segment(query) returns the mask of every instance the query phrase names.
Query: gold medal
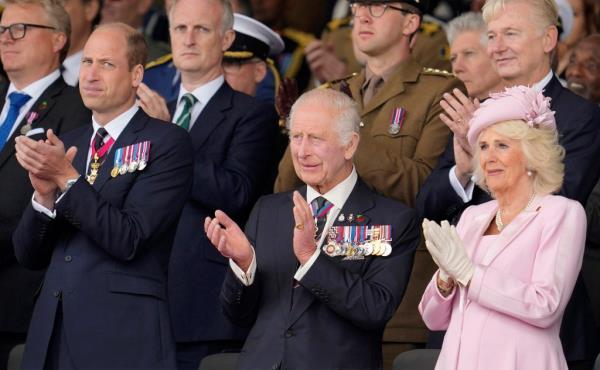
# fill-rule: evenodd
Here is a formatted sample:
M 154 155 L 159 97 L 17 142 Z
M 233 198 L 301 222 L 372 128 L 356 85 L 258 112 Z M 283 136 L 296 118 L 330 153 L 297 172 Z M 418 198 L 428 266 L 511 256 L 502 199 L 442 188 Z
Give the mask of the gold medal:
M 115 166 L 111 171 L 111 176 L 114 178 L 118 176 L 119 174 L 119 170 L 118 166 Z

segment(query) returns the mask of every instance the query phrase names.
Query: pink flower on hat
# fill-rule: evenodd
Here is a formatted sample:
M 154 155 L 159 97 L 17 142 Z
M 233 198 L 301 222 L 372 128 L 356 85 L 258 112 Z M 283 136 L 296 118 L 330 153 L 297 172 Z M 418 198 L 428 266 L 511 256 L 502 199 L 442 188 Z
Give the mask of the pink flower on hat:
M 489 99 L 482 103 L 480 107 L 476 110 L 469 124 L 469 130 L 467 134 L 468 141 L 472 147 L 475 147 L 477 139 L 481 131 L 494 124 L 510 120 L 522 120 L 529 126 L 533 128 L 552 129 L 556 129 L 555 112 L 550 109 L 550 98 L 545 96 L 540 92 L 532 88 L 521 85 L 507 88 L 501 92 L 491 94 Z

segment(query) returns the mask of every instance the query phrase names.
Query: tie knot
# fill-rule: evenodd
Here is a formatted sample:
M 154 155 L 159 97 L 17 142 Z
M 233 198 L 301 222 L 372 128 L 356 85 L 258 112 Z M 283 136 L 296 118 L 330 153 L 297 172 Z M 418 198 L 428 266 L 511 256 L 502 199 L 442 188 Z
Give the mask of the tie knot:
M 182 100 L 184 101 L 184 105 L 188 107 L 190 107 L 194 105 L 198 100 L 194 95 L 190 93 L 187 93 L 182 96 Z
M 8 97 L 10 101 L 10 105 L 15 107 L 19 109 L 20 108 L 25 105 L 30 98 L 31 98 L 28 94 L 16 92 L 11 92 Z
M 102 127 L 100 127 L 96 132 L 95 136 L 94 145 L 95 150 L 97 151 L 101 148 L 105 141 L 109 136 L 108 132 Z
M 315 218 L 321 218 L 326 217 L 329 211 L 333 206 L 334 205 L 323 197 L 319 197 L 315 198 L 311 203 L 311 207 Z

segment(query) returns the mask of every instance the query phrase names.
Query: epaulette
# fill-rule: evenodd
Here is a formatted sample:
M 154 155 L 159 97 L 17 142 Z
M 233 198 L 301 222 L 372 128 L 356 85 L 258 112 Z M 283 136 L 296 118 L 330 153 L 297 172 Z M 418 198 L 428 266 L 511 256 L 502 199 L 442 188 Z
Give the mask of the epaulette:
M 343 27 L 347 27 L 351 25 L 352 18 L 350 17 L 345 17 L 343 18 L 337 18 L 332 20 L 327 23 L 327 30 L 331 32 Z
M 162 65 L 171 61 L 172 59 L 172 54 L 168 54 L 164 55 L 154 60 L 147 63 L 145 67 L 145 69 L 147 69 Z
M 420 26 L 420 32 L 428 36 L 432 36 L 441 30 L 442 28 L 439 24 L 429 21 L 423 21 Z
M 359 74 L 356 72 L 342 78 L 326 82 L 320 85 L 318 88 L 332 88 L 332 86 L 341 83 L 342 81 L 346 81 L 354 77 Z
M 304 47 L 314 40 L 315 36 L 312 34 L 290 28 L 285 28 L 282 32 L 283 36 L 287 37 L 296 42 L 300 46 Z
M 435 69 L 436 68 L 423 67 L 422 72 L 424 74 L 431 75 L 435 75 L 447 77 L 454 77 L 454 74 L 445 70 Z

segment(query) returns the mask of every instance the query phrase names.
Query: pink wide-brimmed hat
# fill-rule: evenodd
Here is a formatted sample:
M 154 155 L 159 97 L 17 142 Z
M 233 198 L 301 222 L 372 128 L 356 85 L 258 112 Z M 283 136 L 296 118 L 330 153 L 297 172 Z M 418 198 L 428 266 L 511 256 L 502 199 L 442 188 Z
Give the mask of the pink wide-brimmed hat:
M 521 120 L 531 127 L 556 130 L 556 122 L 554 116 L 555 112 L 550 109 L 550 98 L 532 88 L 524 86 L 507 87 L 503 92 L 491 94 L 489 99 L 483 102 L 475 112 L 469 123 L 469 129 L 467 134 L 467 138 L 471 147 L 475 148 L 479 136 L 482 131 L 493 124 L 511 120 Z

